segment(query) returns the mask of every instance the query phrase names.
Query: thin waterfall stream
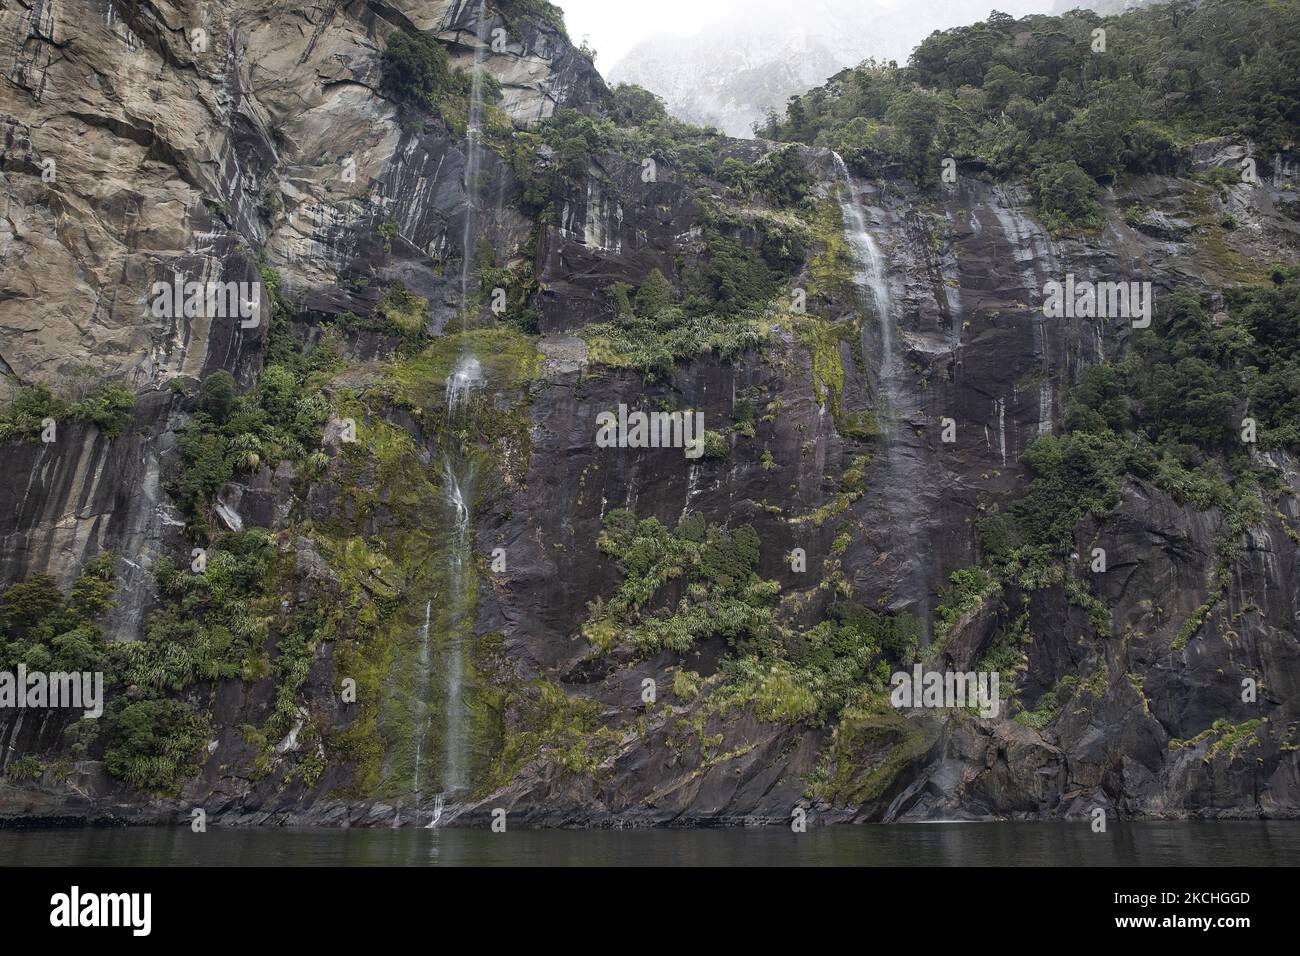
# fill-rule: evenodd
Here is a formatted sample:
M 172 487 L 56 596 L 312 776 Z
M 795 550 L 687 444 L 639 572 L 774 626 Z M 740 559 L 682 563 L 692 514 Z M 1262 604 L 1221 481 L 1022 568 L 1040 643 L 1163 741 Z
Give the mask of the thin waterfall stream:
M 460 280 L 460 322 L 461 346 L 454 365 L 445 382 L 446 417 L 439 448 L 443 498 L 450 526 L 447 548 L 446 629 L 438 660 L 441 667 L 442 745 L 440 783 L 426 828 L 437 827 L 456 798 L 469 789 L 464 680 L 465 652 L 473 631 L 473 505 L 478 467 L 468 444 L 474 425 L 473 397 L 486 383 L 481 363 L 462 335 L 469 329 L 473 253 L 480 225 L 477 195 L 482 156 L 479 140 L 483 113 L 483 65 L 488 45 L 483 39 L 486 16 L 486 0 L 479 0 L 474 30 L 475 40 L 463 181 L 466 200 Z M 421 749 L 434 717 L 430 712 L 417 732 L 415 791 L 418 826 L 419 816 Z M 434 694 L 431 680 L 426 679 L 423 705 L 428 712 L 427 699 Z M 422 638 L 427 649 L 430 640 L 427 620 Z
M 894 312 L 887 271 L 887 262 L 868 225 L 867 215 L 860 198 L 866 191 L 857 183 L 840 154 L 831 152 L 843 183 L 840 202 L 847 240 L 857 256 L 861 266 L 853 278 L 862 299 L 871 301 L 879 350 L 877 376 L 880 400 L 879 422 L 883 441 L 884 489 L 880 505 L 885 526 L 880 550 L 888 552 L 899 567 L 893 581 L 899 595 L 913 606 L 926 635 L 929 631 L 929 596 L 924 573 L 926 516 L 920 513 L 915 492 L 935 477 L 927 474 L 917 448 L 907 431 L 907 418 L 917 411 L 915 394 L 907 379 L 908 369 L 901 361 L 893 330 Z

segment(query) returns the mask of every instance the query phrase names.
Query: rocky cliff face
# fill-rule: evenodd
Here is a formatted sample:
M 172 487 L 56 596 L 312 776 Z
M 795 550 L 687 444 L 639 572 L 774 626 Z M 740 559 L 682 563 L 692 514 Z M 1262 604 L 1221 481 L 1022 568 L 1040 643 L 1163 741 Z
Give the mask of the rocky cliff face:
M 891 178 L 847 184 L 832 154 L 797 150 L 827 221 L 801 225 L 789 282 L 755 330 L 762 342 L 725 358 L 716 351 L 679 361 L 657 382 L 610 359 L 588 328 L 613 318 L 610 290 L 659 270 L 676 282 L 701 261 L 721 207 L 729 235 L 756 245 L 789 215 L 758 198 L 744 204 L 714 178 L 666 160 L 647 178 L 641 156 L 600 150 L 538 210 L 527 184 L 558 160 L 550 146 L 512 153 L 557 108 L 595 109 L 607 93 L 541 4 L 437 2 L 193 3 L 33 0 L 0 5 L 5 36 L 0 387 L 117 380 L 136 395 L 130 425 L 116 438 L 86 419 L 63 422 L 54 442 L 7 439 L 0 492 L 0 584 L 47 572 L 66 588 L 95 554 L 114 554 L 115 605 L 101 620 L 110 642 L 150 644 L 172 599 L 154 579 L 164 557 L 184 568 L 195 545 L 226 555 L 224 536 L 265 528 L 268 591 L 249 603 L 247 662 L 153 685 L 129 653 L 109 693 L 112 702 L 176 699 L 203 721 L 202 748 L 177 763 L 176 788 L 135 785 L 106 755 L 125 746 L 112 705 L 100 732 L 53 710 L 0 711 L 0 770 L 35 757 L 0 784 L 2 818 L 178 820 L 199 807 L 232 823 L 477 824 L 501 806 L 520 824 L 583 825 L 785 821 L 797 804 L 823 822 L 1072 816 L 1097 808 L 1131 815 L 1296 815 L 1300 810 L 1295 703 L 1300 697 L 1300 468 L 1280 452 L 1260 461 L 1281 483 L 1212 601 L 1225 520 L 1134 478 L 1111 513 L 1075 528 L 1075 566 L 1061 582 L 983 592 L 936 634 L 936 614 L 951 572 L 980 562 L 974 523 L 1021 494 L 1028 443 L 1060 427 L 1066 394 L 1086 368 L 1124 350 L 1125 323 L 1043 317 L 1043 286 L 1070 273 L 1218 289 L 1296 256 L 1295 162 L 1278 156 L 1266 181 L 1211 191 L 1187 177 L 1140 177 L 1109 194 L 1101 234 L 1055 240 L 1037 223 L 1019 188 L 964 175 L 936 196 Z M 727 696 L 731 645 L 720 627 L 685 651 L 637 652 L 594 633 L 592 602 L 609 602 L 626 574 L 598 541 L 616 509 L 674 527 L 684 518 L 758 531 L 757 575 L 779 583 L 781 620 L 811 627 L 845 599 L 891 620 L 913 620 L 934 664 L 967 671 L 1009 645 L 1019 659 L 1013 693 L 1032 721 L 932 711 L 840 712 L 833 720 L 787 719 L 760 694 Z M 248 394 L 265 394 L 285 333 L 299 351 L 326 343 L 338 357 L 307 377 L 329 408 L 318 449 L 243 459 L 212 496 L 203 528 L 176 491 L 202 383 L 224 368 Z M 451 108 L 413 123 L 381 91 L 380 52 L 395 30 L 432 32 L 462 70 L 479 60 L 503 92 L 485 123 L 516 130 L 479 149 L 477 175 L 464 174 L 475 142 Z M 596 446 L 597 416 L 620 406 L 700 410 L 716 441 L 707 456 Z M 153 318 L 151 288 L 176 274 L 208 281 L 261 281 L 259 325 L 199 315 Z M 472 463 L 471 565 L 458 570 L 450 459 Z M 846 203 L 880 250 L 881 292 L 862 280 Z M 452 381 L 470 356 L 482 371 L 467 387 L 475 424 L 458 426 Z M 716 140 L 716 159 L 772 163 L 773 144 Z M 1205 143 L 1188 170 L 1236 166 L 1244 145 Z M 469 765 L 464 788 L 434 784 L 460 746 Z M 467 580 L 473 606 L 461 639 L 448 595 Z M 790 289 L 805 290 L 815 326 L 788 312 Z M 219 600 L 207 591 L 185 613 L 210 622 Z M 1239 226 L 1225 239 L 1204 224 L 1230 212 Z M 1110 556 L 1105 575 L 1085 574 L 1097 546 Z M 666 581 L 667 600 L 694 599 L 685 582 Z M 1242 679 L 1258 683 L 1258 701 L 1242 703 Z

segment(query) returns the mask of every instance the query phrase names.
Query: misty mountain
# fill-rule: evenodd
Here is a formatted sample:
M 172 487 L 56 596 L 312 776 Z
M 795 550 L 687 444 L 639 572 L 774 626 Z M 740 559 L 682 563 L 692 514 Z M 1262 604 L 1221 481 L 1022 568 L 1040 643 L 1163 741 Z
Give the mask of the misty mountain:
M 670 113 L 686 121 L 717 128 L 731 136 L 751 136 L 753 124 L 763 119 L 769 109 L 781 109 L 788 98 L 818 84 L 840 70 L 868 59 L 905 61 L 911 49 L 933 31 L 984 19 L 995 8 L 1014 15 L 1055 12 L 1062 9 L 1134 6 L 1131 0 L 936 0 L 920 4 L 906 0 L 810 0 L 799 5 L 797 19 L 791 19 L 790 6 L 777 0 L 759 0 L 743 11 L 703 27 L 691 35 L 662 34 L 639 43 L 607 72 L 610 83 L 635 83 L 663 97 Z

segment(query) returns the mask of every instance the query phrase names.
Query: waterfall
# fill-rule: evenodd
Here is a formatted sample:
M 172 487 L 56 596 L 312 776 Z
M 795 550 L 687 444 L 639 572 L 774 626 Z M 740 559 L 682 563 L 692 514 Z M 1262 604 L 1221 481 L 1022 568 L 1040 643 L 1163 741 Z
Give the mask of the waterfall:
M 417 808 L 421 789 L 421 761 L 424 740 L 428 733 L 430 722 L 427 700 L 429 680 L 430 648 L 429 644 L 432 603 L 431 599 L 426 602 L 424 618 L 420 633 L 420 643 L 418 661 L 418 674 L 417 687 L 420 692 L 417 699 L 420 714 L 416 722 L 417 730 L 413 786 L 415 801 Z
M 884 258 L 866 224 L 866 217 L 856 198 L 860 193 L 859 188 L 839 153 L 833 153 L 844 184 L 844 191 L 840 203 L 846 226 L 846 238 L 859 259 L 860 269 L 855 275 L 855 284 L 861 289 L 869 292 L 879 328 L 882 352 L 882 362 L 891 362 L 893 349 L 890 316 L 890 299 Z
M 877 321 L 881 345 L 882 379 L 885 368 L 893 362 L 893 339 L 890 311 L 890 298 L 884 258 L 867 226 L 865 215 L 857 200 L 860 190 L 841 156 L 836 152 L 832 152 L 844 185 L 844 191 L 839 202 L 846 227 L 846 238 L 859 259 L 860 267 L 854 278 L 859 290 L 869 292 Z
M 840 155 L 832 152 L 843 185 L 839 201 L 847 239 L 860 264 L 853 278 L 861 300 L 869 302 L 874 315 L 879 348 L 877 379 L 879 384 L 878 417 L 884 445 L 875 503 L 882 539 L 878 549 L 892 558 L 895 596 L 914 609 L 928 635 L 930 600 L 925 572 L 928 539 L 918 532 L 928 531 L 925 513 L 917 492 L 932 485 L 936 475 L 929 473 L 922 459 L 923 450 L 906 425 L 906 418 L 921 412 L 907 363 L 902 362 L 893 332 L 893 309 L 885 258 L 868 225 L 867 215 L 859 199 L 863 192 Z
M 487 47 L 481 36 L 485 17 L 486 0 L 479 1 L 476 22 L 476 43 L 472 70 L 470 103 L 467 123 L 464 183 L 467 205 L 462 237 L 461 292 L 463 306 L 468 297 L 472 266 L 476 215 L 475 192 L 478 187 L 478 179 L 481 160 L 481 149 L 479 142 L 482 120 L 483 63 Z
M 441 820 L 444 810 L 444 795 L 440 792 L 436 797 L 431 819 L 425 828 L 432 829 L 436 828 Z
M 475 459 L 462 438 L 472 430 L 473 394 L 487 383 L 478 357 L 464 344 L 463 333 L 468 329 L 473 261 L 480 211 L 475 200 L 483 151 L 479 143 L 483 110 L 483 64 L 487 48 L 482 36 L 486 19 L 486 1 L 479 1 L 475 28 L 475 45 L 463 180 L 466 208 L 462 239 L 462 258 L 460 280 L 462 345 L 455 364 L 444 385 L 448 416 L 441 443 L 442 492 L 451 526 L 448 547 L 447 629 L 441 661 L 444 673 L 443 742 L 441 791 L 437 793 L 428 828 L 436 827 L 443 818 L 448 798 L 467 789 L 468 745 L 464 704 L 464 644 L 473 638 L 473 542 L 472 512 L 476 473 Z
M 445 749 L 443 775 L 444 793 L 465 789 L 466 742 L 464 733 L 463 684 L 463 649 L 474 621 L 468 619 L 473 536 L 471 522 L 473 489 L 476 470 L 471 458 L 446 454 L 443 460 L 444 497 L 448 504 L 453 524 L 449 553 L 451 587 L 449 598 L 446 664 Z
M 472 355 L 463 352 L 459 357 L 456 367 L 446 380 L 445 391 L 449 421 L 454 419 L 459 412 L 463 411 L 473 390 L 482 387 L 485 383 L 480 362 Z

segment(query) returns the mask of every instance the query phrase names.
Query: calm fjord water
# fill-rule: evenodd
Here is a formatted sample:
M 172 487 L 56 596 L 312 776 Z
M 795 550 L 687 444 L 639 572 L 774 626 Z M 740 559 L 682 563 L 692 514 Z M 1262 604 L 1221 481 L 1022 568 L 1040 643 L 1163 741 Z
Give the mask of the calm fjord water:
M 78 865 L 223 866 L 350 865 L 507 865 L 666 865 L 691 866 L 819 865 L 930 866 L 1271 866 L 1300 864 L 1300 821 L 1110 823 L 1106 834 L 1094 834 L 1087 824 L 1041 823 L 935 824 L 814 828 L 800 835 L 783 828 L 560 831 L 515 831 L 497 835 L 486 830 L 364 829 L 338 830 L 279 828 L 219 829 L 195 835 L 187 827 L 0 831 L 0 866 Z

